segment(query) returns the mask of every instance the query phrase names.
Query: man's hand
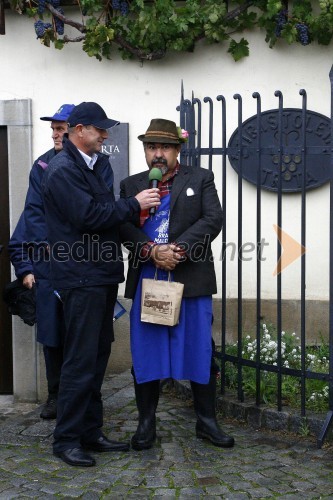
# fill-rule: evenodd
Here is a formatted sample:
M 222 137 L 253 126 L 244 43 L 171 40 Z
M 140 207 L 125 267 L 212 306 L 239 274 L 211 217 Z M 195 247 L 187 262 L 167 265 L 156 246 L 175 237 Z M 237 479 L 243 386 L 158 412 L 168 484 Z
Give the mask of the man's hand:
M 184 256 L 183 256 L 178 252 L 182 252 L 181 248 L 174 244 L 159 244 L 161 245 L 156 245 L 152 248 L 150 256 L 156 267 L 164 270 L 169 271 L 173 270 L 180 262 L 184 260 Z
M 27 275 L 23 278 L 23 284 L 26 288 L 31 289 L 35 283 L 35 279 L 33 274 L 31 273 Z
M 138 201 L 142 210 L 150 209 L 150 208 L 159 206 L 160 204 L 160 200 L 159 189 L 157 188 L 150 188 L 152 189 L 147 189 L 138 193 L 135 197 Z

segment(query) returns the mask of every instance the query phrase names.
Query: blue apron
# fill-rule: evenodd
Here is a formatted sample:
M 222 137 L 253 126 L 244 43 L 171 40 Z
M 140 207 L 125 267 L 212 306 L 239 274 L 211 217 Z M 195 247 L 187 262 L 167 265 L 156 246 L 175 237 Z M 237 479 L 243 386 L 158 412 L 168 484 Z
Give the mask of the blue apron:
M 143 322 L 140 319 L 142 282 L 142 278 L 154 278 L 156 268 L 151 261 L 143 264 L 139 281 L 130 314 L 131 351 L 135 376 L 138 383 L 144 383 L 152 380 L 170 378 L 181 380 L 185 379 L 204 384 L 209 382 L 212 351 L 211 334 L 212 312 L 212 296 L 206 296 L 191 298 L 183 298 L 178 325 L 171 327 Z M 161 198 L 161 204 L 153 217 L 147 219 L 143 227 L 150 240 L 160 244 L 168 242 L 168 235 L 170 204 L 170 194 Z M 158 269 L 158 280 L 168 280 L 168 272 Z

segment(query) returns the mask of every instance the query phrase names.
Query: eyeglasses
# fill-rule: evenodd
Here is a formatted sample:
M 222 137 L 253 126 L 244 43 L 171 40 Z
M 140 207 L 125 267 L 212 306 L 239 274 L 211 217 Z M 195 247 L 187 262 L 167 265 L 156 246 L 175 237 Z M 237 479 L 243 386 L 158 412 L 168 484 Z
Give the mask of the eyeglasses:
M 157 150 L 161 150 L 164 152 L 168 152 L 172 150 L 175 146 L 171 144 L 161 144 L 158 146 L 154 144 L 146 144 L 145 147 L 149 152 L 154 152 Z

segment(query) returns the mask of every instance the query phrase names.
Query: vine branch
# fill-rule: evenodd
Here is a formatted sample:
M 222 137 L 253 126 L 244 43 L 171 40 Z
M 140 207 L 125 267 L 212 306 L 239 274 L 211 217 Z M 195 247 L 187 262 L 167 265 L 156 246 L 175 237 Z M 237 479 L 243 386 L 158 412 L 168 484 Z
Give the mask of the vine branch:
M 36 35 L 47 47 L 52 42 L 58 50 L 70 42 L 83 42 L 82 49 L 91 57 L 95 57 L 100 60 L 104 57 L 111 59 L 112 47 L 118 46 L 123 59 L 135 58 L 141 61 L 155 61 L 163 58 L 168 51 L 185 52 L 192 52 L 197 42 L 204 39 L 208 43 L 228 44 L 227 51 L 237 61 L 249 55 L 249 43 L 244 37 L 249 30 L 258 29 L 264 32 L 265 40 L 271 48 L 282 43 L 307 45 L 313 42 L 324 45 L 329 45 L 333 38 L 333 0 L 294 0 L 288 4 L 288 0 L 241 0 L 233 2 L 233 10 L 227 12 L 221 0 L 184 0 L 180 3 L 174 0 L 73 0 L 82 15 L 82 22 L 75 21 L 66 16 L 59 7 L 59 0 L 33 0 L 9 0 L 11 8 L 16 12 L 33 18 Z M 63 32 L 66 25 L 74 28 L 80 32 L 81 36 L 70 36 Z M 43 14 L 44 8 L 53 18 L 53 24 L 44 22 Z M 243 37 L 233 37 L 245 33 Z

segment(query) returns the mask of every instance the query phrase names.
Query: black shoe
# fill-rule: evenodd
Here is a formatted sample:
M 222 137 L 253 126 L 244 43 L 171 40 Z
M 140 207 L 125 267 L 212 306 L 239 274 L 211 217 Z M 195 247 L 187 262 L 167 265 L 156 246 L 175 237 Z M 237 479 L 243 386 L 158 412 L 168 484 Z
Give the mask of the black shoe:
M 44 419 L 56 419 L 57 415 L 57 400 L 55 399 L 48 399 L 43 408 L 41 414 L 40 412 L 40 417 Z
M 95 442 L 87 443 L 83 443 L 82 446 L 85 449 L 97 452 L 129 451 L 130 447 L 128 443 L 110 440 L 104 436 L 100 436 Z
M 205 439 L 209 440 L 213 445 L 220 447 L 230 448 L 234 446 L 235 442 L 233 437 L 229 436 L 222 431 L 219 427 L 214 419 L 207 419 L 206 424 L 198 420 L 196 426 L 196 435 L 198 438 Z
M 73 466 L 90 467 L 96 465 L 96 461 L 91 456 L 87 454 L 80 448 L 71 448 L 73 449 L 68 449 L 61 452 L 54 452 L 54 455 L 62 459 L 66 463 Z

